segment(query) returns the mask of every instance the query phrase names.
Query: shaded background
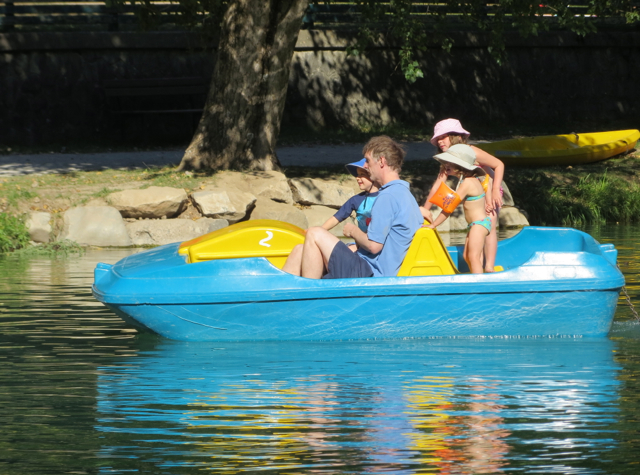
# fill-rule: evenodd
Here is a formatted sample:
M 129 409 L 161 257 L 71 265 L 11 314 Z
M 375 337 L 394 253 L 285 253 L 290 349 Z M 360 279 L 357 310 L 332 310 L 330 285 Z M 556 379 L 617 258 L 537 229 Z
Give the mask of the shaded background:
M 361 56 L 347 56 L 345 49 L 356 33 L 350 30 L 306 29 L 300 33 L 293 61 L 282 128 L 341 129 L 391 125 L 431 128 L 434 123 L 446 117 L 457 117 L 475 134 L 489 134 L 585 132 L 639 127 L 638 91 L 640 31 L 603 31 L 583 38 L 571 33 L 548 32 L 524 40 L 515 33 L 506 34 L 506 62 L 499 66 L 486 50 L 487 38 L 480 34 L 460 32 L 454 35 L 454 46 L 449 54 L 436 45 L 422 54 L 420 64 L 426 76 L 413 84 L 407 83 L 398 65 L 397 50 L 393 44 L 380 46 Z M 200 114 L 194 113 L 122 114 L 122 108 L 166 109 L 203 106 L 204 94 L 131 98 L 106 97 L 105 86 L 112 80 L 199 77 L 207 88 L 215 63 L 214 42 L 188 32 L 44 32 L 7 32 L 0 35 L 0 145 L 28 145 L 115 141 L 134 144 L 181 144 L 189 141 Z

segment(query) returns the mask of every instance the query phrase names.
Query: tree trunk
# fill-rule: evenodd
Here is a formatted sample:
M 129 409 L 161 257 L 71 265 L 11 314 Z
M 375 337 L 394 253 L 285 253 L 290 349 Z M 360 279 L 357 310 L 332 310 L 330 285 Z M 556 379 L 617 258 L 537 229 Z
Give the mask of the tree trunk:
M 223 21 L 214 74 L 203 114 L 193 138 L 182 159 L 179 169 L 189 168 L 263 170 L 278 169 L 280 165 L 275 151 L 286 95 L 293 52 L 309 0 L 232 0 L 229 5 Z

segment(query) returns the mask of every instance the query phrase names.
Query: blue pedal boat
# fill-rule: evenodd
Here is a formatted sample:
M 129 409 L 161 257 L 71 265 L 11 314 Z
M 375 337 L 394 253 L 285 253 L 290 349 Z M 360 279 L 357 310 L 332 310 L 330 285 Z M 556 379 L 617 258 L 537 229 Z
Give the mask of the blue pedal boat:
M 304 231 L 290 224 L 271 220 L 256 220 L 239 223 L 186 242 L 166 245 L 126 257 L 113 265 L 99 263 L 96 268 L 93 289 L 94 296 L 126 321 L 137 327 L 171 339 L 193 341 L 343 340 L 468 337 L 605 337 L 610 329 L 624 278 L 616 264 L 617 251 L 612 244 L 600 244 L 588 234 L 571 228 L 525 227 L 517 236 L 499 242 L 497 262 L 504 270 L 487 274 L 469 274 L 462 258 L 462 246 L 445 247 L 436 231 L 422 227 L 416 234 L 398 276 L 361 279 L 314 280 L 291 275 L 280 270 L 293 246 L 304 241 Z

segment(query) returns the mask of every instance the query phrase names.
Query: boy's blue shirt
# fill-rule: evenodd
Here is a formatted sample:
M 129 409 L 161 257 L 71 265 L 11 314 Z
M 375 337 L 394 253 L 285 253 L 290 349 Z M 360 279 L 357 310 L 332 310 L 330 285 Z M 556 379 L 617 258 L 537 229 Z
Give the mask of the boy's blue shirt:
M 359 229 L 366 233 L 367 233 L 369 223 L 371 219 L 371 211 L 379 192 L 370 193 L 362 192 L 350 198 L 334 215 L 338 222 L 342 222 L 351 215 L 353 211 L 356 211 L 356 219 Z

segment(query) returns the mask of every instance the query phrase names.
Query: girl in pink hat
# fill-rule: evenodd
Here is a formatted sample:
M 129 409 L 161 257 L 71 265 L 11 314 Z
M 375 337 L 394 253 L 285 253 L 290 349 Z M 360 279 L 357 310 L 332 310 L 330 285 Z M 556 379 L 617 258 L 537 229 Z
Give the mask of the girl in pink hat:
M 501 187 L 504 171 L 504 164 L 499 159 L 475 146 L 470 145 L 476 155 L 476 163 L 486 171 L 492 178 L 488 184 L 485 200 L 486 213 L 491 218 L 491 230 L 485 241 L 484 252 L 485 272 L 493 272 L 496 258 L 498 241 L 496 229 L 499 210 L 502 206 L 502 191 Z M 434 128 L 434 134 L 430 141 L 440 153 L 445 152 L 454 144 L 466 144 L 470 133 L 463 128 L 459 120 L 449 118 L 438 122 Z M 433 219 L 429 209 L 431 205 L 428 201 L 437 191 L 441 183 L 447 179 L 447 174 L 442 167 L 421 210 L 425 219 L 433 224 Z

